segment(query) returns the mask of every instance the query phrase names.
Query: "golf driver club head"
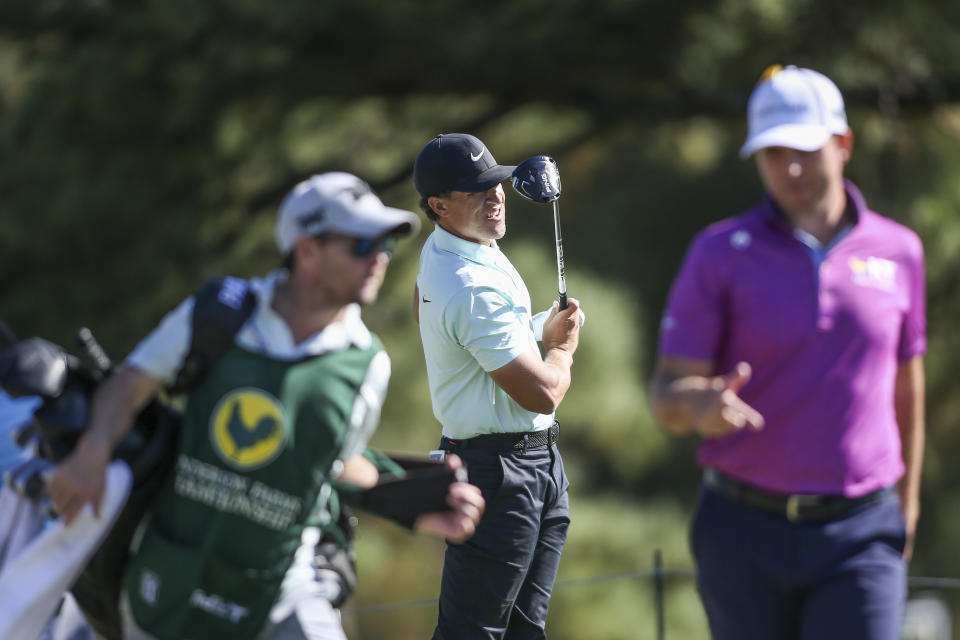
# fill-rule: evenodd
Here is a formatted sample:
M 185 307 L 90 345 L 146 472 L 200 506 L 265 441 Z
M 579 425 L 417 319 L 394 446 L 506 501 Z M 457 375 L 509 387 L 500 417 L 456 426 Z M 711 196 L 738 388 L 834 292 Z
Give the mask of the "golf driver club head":
M 523 197 L 536 203 L 547 203 L 557 200 L 561 194 L 561 184 L 557 164 L 551 157 L 544 155 L 537 155 L 526 160 L 517 166 L 513 172 L 512 186 Z

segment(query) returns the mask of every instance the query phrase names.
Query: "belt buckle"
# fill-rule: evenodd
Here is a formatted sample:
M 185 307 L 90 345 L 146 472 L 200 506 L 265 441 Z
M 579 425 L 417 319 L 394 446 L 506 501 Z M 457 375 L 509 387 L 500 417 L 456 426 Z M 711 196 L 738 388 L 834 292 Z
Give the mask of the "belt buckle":
M 786 517 L 789 522 L 797 522 L 800 517 L 799 511 L 802 506 L 811 506 L 819 503 L 819 497 L 815 495 L 810 495 L 795 494 L 788 496 L 786 503 Z

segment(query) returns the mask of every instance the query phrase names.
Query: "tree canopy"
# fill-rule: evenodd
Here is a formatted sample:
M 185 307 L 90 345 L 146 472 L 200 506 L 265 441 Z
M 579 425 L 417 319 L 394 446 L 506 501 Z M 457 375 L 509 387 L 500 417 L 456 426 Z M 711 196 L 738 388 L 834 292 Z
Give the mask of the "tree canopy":
M 857 142 L 848 174 L 863 190 L 871 207 L 914 228 L 925 242 L 928 270 L 928 444 L 923 510 L 912 574 L 960 577 L 960 559 L 951 549 L 960 527 L 952 498 L 960 486 L 960 469 L 950 461 L 960 439 L 953 425 L 960 417 L 954 370 L 960 339 L 947 328 L 958 309 L 960 128 L 960 3 L 946 1 L 693 0 L 670 3 L 635 0 L 468 2 L 432 0 L 289 2 L 151 0 L 5 0 L 0 15 L 0 315 L 21 335 L 41 335 L 68 345 L 77 326 L 89 325 L 117 359 L 209 274 L 256 275 L 280 263 L 272 238 L 275 210 L 289 187 L 314 172 L 345 169 L 368 180 L 389 205 L 417 209 L 411 174 L 416 152 L 436 133 L 463 131 L 480 136 L 504 165 L 544 152 L 559 162 L 564 190 L 560 205 L 570 294 L 581 299 L 588 316 L 569 394 L 560 411 L 565 458 L 572 481 L 573 525 L 560 580 L 648 567 L 656 547 L 671 566 L 691 566 L 684 536 L 699 480 L 692 453 L 695 442 L 665 436 L 648 417 L 645 390 L 665 294 L 694 231 L 748 207 L 762 195 L 754 167 L 735 156 L 743 137 L 746 98 L 763 69 L 774 62 L 812 67 L 832 77 L 843 91 Z M 379 303 L 364 313 L 392 354 L 394 376 L 377 444 L 387 449 L 426 451 L 436 446 L 440 429 L 432 416 L 418 334 L 408 308 L 423 230 L 421 238 L 400 245 Z M 360 528 L 360 604 L 437 595 L 442 547 L 364 518 Z M 654 628 L 647 585 L 627 580 L 556 592 L 550 622 L 551 638 L 632 638 Z M 550 305 L 556 283 L 550 210 L 508 195 L 509 233 L 502 246 L 524 275 L 538 309 Z M 415 638 L 430 633 L 430 608 L 348 619 L 354 638 Z M 677 637 L 706 637 L 691 581 L 668 582 L 666 627 Z

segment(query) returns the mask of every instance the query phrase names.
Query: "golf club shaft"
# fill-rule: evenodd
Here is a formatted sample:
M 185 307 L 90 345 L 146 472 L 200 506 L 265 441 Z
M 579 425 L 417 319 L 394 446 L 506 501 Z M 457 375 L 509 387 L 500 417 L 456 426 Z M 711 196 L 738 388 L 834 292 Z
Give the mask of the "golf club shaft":
M 560 310 L 567 308 L 567 297 L 562 243 L 557 200 L 552 200 L 555 235 L 559 288 L 559 294 L 558 298 Z

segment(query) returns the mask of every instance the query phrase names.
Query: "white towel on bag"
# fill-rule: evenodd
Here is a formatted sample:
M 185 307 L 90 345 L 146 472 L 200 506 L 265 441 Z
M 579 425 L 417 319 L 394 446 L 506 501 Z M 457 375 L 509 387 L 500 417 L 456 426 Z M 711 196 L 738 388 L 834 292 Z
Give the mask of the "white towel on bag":
M 108 466 L 104 493 L 99 518 L 94 516 L 91 505 L 87 504 L 68 528 L 60 518 L 44 526 L 41 520 L 38 532 L 14 553 L 3 553 L 6 557 L 0 569 L 0 638 L 7 640 L 36 640 L 58 605 L 63 594 L 74 582 L 113 524 L 129 496 L 132 483 L 132 472 L 123 461 L 115 461 Z M 0 510 L 0 530 L 7 528 L 16 529 L 19 523 L 5 520 L 7 513 L 23 514 L 25 531 L 31 527 L 30 510 L 21 511 L 23 505 L 13 505 L 12 510 Z M 9 493 L 26 502 L 30 502 L 4 487 L 4 494 Z M 0 532 L 1 540 L 7 532 Z

